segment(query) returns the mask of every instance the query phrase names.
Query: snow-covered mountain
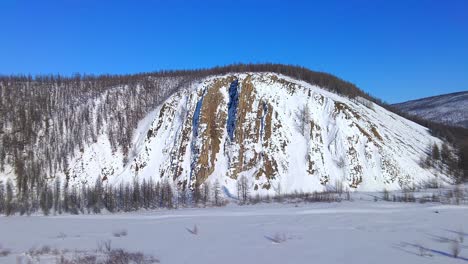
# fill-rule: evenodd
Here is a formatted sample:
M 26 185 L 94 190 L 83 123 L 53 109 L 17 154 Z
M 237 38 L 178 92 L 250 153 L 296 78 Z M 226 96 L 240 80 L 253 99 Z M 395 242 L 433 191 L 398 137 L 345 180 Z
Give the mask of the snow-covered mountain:
M 393 105 L 400 110 L 409 114 L 417 116 L 424 119 L 442 123 L 444 124 L 468 128 L 468 91 L 453 93 L 419 99 Z
M 93 182 L 98 177 L 111 184 L 138 179 L 168 180 L 176 185 L 190 187 L 197 183 L 220 181 L 225 191 L 232 194 L 236 193 L 236 179 L 246 175 L 252 193 L 275 193 L 280 188 L 282 192 L 305 191 L 322 191 L 341 183 L 351 189 L 380 191 L 384 189 L 398 189 L 429 181 L 441 176 L 437 172 L 420 166 L 420 160 L 426 158 L 429 147 L 434 143 L 441 144 L 440 140 L 430 135 L 428 129 L 388 111 L 373 103 L 361 98 L 350 99 L 330 92 L 308 83 L 275 73 L 244 73 L 210 76 L 188 84 L 179 89 L 140 122 L 134 135 L 128 162 L 124 165 L 121 150 L 113 151 L 106 134 L 101 134 L 94 143 L 87 145 L 69 161 L 69 169 L 66 173 L 71 182 Z

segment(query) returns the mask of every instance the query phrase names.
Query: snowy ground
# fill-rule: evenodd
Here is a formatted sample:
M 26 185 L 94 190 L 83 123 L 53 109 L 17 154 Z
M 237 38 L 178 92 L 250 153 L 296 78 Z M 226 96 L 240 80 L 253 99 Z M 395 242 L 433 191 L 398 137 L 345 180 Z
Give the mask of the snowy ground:
M 0 217 L 0 243 L 11 252 L 7 257 L 0 257 L 0 263 L 14 263 L 21 259 L 27 264 L 27 251 L 32 248 L 40 248 L 45 245 L 51 248 L 94 251 L 104 241 L 111 240 L 112 248 L 125 248 L 131 251 L 140 251 L 158 258 L 161 263 L 282 263 L 462 263 L 468 261 L 468 206 L 410 203 L 376 202 L 358 199 L 352 202 L 301 204 L 264 204 L 249 206 L 229 206 L 221 208 L 185 209 L 133 213 L 129 214 L 62 216 Z M 459 243 L 461 251 L 459 258 L 450 257 L 455 240 L 464 241 Z M 41 263 L 55 263 L 56 257 L 41 256 Z M 117 237 L 113 234 L 122 230 L 127 231 L 127 235 Z M 196 236 L 187 230 L 193 229 L 196 224 L 198 231 Z M 286 241 L 274 243 L 277 239 Z

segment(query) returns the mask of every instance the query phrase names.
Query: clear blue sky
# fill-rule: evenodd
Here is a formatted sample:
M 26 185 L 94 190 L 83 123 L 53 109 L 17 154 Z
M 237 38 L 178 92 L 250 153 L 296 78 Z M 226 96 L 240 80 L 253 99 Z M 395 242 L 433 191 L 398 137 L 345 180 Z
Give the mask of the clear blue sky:
M 381 1 L 377 0 L 279 1 L 274 0 L 264 1 L 243 0 L 231 1 L 189 1 L 169 0 L 165 1 L 71 0 L 0 0 L 0 74 L 85 73 L 132 73 L 165 69 L 197 68 L 241 62 L 272 62 L 301 65 L 314 70 L 329 72 L 354 83 L 366 91 L 391 103 L 449 92 L 468 90 L 468 0 L 425 0 L 417 1 L 407 0 Z

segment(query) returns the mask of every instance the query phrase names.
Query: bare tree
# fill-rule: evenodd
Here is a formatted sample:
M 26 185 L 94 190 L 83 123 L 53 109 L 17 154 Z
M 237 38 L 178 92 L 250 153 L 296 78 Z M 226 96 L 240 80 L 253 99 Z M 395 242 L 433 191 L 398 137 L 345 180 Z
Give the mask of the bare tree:
M 275 197 L 274 199 L 278 202 L 282 202 L 283 198 L 282 195 L 282 191 L 281 184 L 279 181 L 275 189 Z
M 296 114 L 297 124 L 297 128 L 301 134 L 307 138 L 309 138 L 308 135 L 310 132 L 310 118 L 311 120 L 310 112 L 308 106 L 309 105 L 302 106 Z
M 7 215 L 8 216 L 13 214 L 14 212 L 14 200 L 13 185 L 10 180 L 7 181 L 6 189 L 5 208 L 5 215 Z
M 450 248 L 452 255 L 454 258 L 458 258 L 459 255 L 461 250 L 460 246 L 460 242 L 456 239 L 452 239 L 450 244 Z
M 216 179 L 214 183 L 213 190 L 214 203 L 216 206 L 220 206 L 222 204 L 221 199 L 222 199 L 221 194 L 221 187 L 218 179 Z
M 4 186 L 2 181 L 0 181 L 0 214 L 4 213 L 5 207 L 5 193 Z
M 200 185 L 196 183 L 194 186 L 193 193 L 193 202 L 195 206 L 197 206 L 202 198 L 202 194 L 201 187 Z
M 188 198 L 187 191 L 185 187 L 186 186 L 179 186 L 177 187 L 178 191 L 178 196 L 179 204 L 183 206 L 187 206 Z
M 54 212 L 57 213 L 61 214 L 62 213 L 61 198 L 61 184 L 60 179 L 61 178 L 57 177 L 55 182 L 54 199 Z
M 211 195 L 211 190 L 209 182 L 205 182 L 203 185 L 203 193 L 202 197 L 204 206 L 205 206 L 209 203 Z
M 246 204 L 248 202 L 249 194 L 249 184 L 248 180 L 245 176 L 241 176 L 237 181 L 238 198 L 240 203 L 242 204 Z

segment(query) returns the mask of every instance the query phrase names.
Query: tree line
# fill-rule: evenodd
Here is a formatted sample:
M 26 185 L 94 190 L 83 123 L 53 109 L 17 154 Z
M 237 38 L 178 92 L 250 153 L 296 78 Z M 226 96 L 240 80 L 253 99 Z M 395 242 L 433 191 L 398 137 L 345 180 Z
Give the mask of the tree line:
M 128 212 L 143 209 L 156 209 L 163 208 L 170 209 L 182 207 L 211 206 L 222 206 L 227 203 L 223 197 L 220 183 L 216 180 L 214 184 L 206 183 L 197 186 L 192 190 L 174 185 L 167 180 L 156 182 L 151 179 L 140 181 L 136 179 L 130 183 L 122 183 L 117 185 L 105 184 L 98 178 L 94 184 L 84 184 L 72 187 L 58 178 L 51 184 L 46 184 L 39 188 L 35 188 L 26 193 L 16 191 L 11 180 L 4 183 L 0 180 L 0 213 L 8 216 L 16 214 L 29 215 L 36 213 L 41 213 L 45 215 L 54 214 L 99 214 L 105 210 L 112 213 L 117 212 Z
M 0 180 L 0 215 L 11 216 L 16 214 L 27 215 L 41 213 L 46 216 L 61 214 L 99 214 L 105 212 L 115 213 L 120 212 L 130 212 L 143 209 L 147 210 L 162 209 L 173 209 L 189 207 L 215 207 L 224 206 L 228 203 L 219 181 L 215 180 L 213 184 L 207 182 L 197 185 L 192 190 L 170 182 L 169 180 L 155 181 L 151 178 L 140 181 L 137 177 L 131 183 L 127 182 L 115 185 L 105 184 L 98 178 L 93 185 L 84 183 L 80 186 L 70 186 L 58 178 L 51 184 L 47 184 L 40 188 L 35 188 L 27 193 L 16 192 L 13 183 L 10 179 L 5 184 Z M 294 202 L 338 202 L 344 199 L 350 200 L 350 193 L 337 186 L 332 190 L 310 193 L 304 192 L 282 193 L 280 183 L 274 188 L 275 194 L 271 196 L 267 194 L 261 197 L 257 192 L 253 197 L 249 189 L 250 184 L 247 177 L 242 176 L 237 179 L 236 185 L 237 189 L 237 199 L 231 196 L 230 199 L 241 205 L 261 203 L 293 201 Z

